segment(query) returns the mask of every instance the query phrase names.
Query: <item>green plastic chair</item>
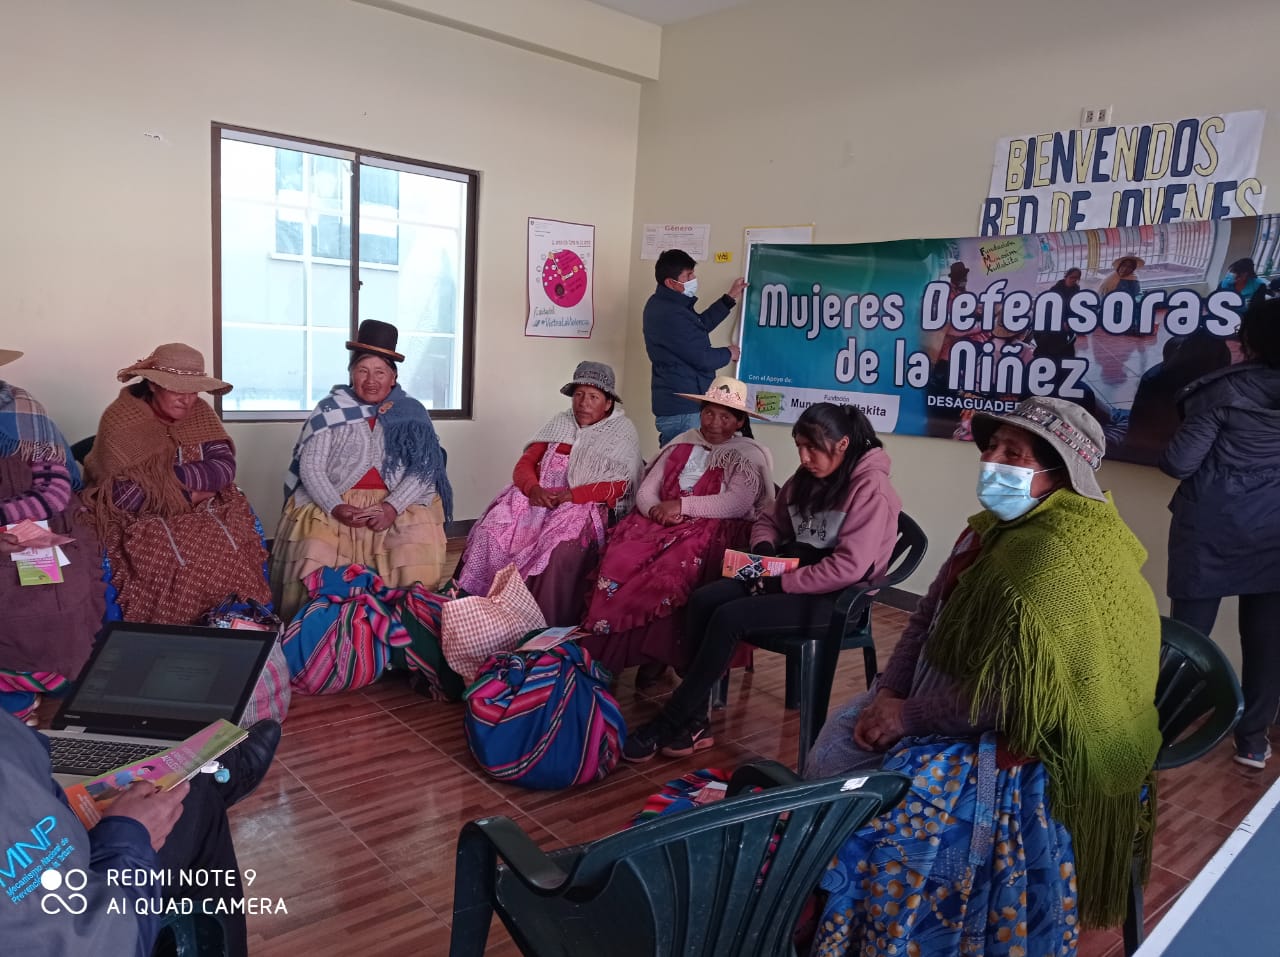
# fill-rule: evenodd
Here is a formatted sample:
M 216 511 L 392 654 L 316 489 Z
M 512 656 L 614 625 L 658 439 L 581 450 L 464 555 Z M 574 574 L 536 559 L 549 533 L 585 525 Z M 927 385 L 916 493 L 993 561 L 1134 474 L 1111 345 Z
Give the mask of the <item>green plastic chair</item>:
M 840 652 L 860 648 L 863 652 L 866 683 L 869 688 L 878 671 L 871 621 L 870 608 L 876 592 L 903 582 L 915 571 L 927 550 L 928 540 L 920 526 L 904 512 L 899 512 L 898 535 L 887 570 L 874 581 L 851 585 L 838 596 L 825 632 L 808 632 L 798 628 L 775 631 L 747 631 L 742 640 L 759 649 L 786 655 L 786 707 L 800 709 L 800 726 L 797 768 L 803 770 L 808 753 L 825 722 Z M 727 674 L 713 694 L 713 705 L 722 704 L 727 696 Z
M 837 850 L 857 827 L 901 801 L 911 782 L 901 774 L 885 772 L 849 779 L 803 782 L 778 763 L 747 765 L 734 775 L 724 801 L 661 817 L 587 845 L 547 855 L 508 817 L 485 818 L 465 824 L 458 841 L 450 957 L 478 957 L 483 954 L 495 910 L 525 956 L 607 954 L 611 957 L 693 957 L 730 954 L 740 957 L 793 955 L 791 937 L 804 905 Z M 750 787 L 766 787 L 761 793 L 741 794 Z
M 1215 642 L 1185 623 L 1162 616 L 1160 664 L 1155 702 L 1163 741 L 1155 762 L 1155 770 L 1169 770 L 1197 760 L 1214 749 L 1236 725 L 1243 711 L 1243 695 L 1232 665 Z M 1144 939 L 1143 898 L 1141 863 L 1136 854 L 1132 862 L 1128 912 L 1123 928 L 1125 955 L 1133 955 Z

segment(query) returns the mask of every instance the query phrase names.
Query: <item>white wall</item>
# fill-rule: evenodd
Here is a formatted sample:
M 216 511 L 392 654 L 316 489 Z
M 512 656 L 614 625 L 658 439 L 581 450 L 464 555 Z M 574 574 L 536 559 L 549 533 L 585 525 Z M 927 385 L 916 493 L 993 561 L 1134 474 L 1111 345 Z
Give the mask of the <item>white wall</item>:
M 210 122 L 217 121 L 480 170 L 475 421 L 439 423 L 461 518 L 475 517 L 504 482 L 526 437 L 566 401 L 556 392 L 582 357 L 623 364 L 640 87 L 629 80 L 428 22 L 345 0 L 43 0 L 6 4 L 0 19 L 0 180 L 7 184 L 0 252 L 0 346 L 28 351 L 3 374 L 39 396 L 72 441 L 95 431 L 98 416 L 118 388 L 113 374 L 163 341 L 185 340 L 212 358 Z M 529 214 L 596 224 L 596 327 L 591 341 L 524 339 L 526 223 Z M 269 527 L 279 512 L 279 484 L 298 425 L 237 424 L 229 428 L 239 448 L 240 480 Z
M 652 264 L 638 262 L 638 235 L 643 222 L 712 223 L 712 248 L 734 250 L 735 266 L 700 266 L 700 286 L 713 298 L 736 276 L 744 227 L 815 222 L 817 242 L 848 242 L 975 235 L 980 201 L 986 194 L 994 145 L 1000 136 L 1072 127 L 1085 103 L 1114 103 L 1117 122 L 1157 120 L 1209 112 L 1267 107 L 1274 97 L 1280 5 L 1271 0 L 1224 0 L 1209 14 L 1194 0 L 1083 0 L 1057 5 L 991 0 L 946 5 L 927 0 L 852 3 L 847 0 L 769 0 L 665 28 L 659 81 L 645 84 L 642 102 L 630 303 L 635 317 L 653 287 Z M 891 436 L 886 441 L 906 508 L 927 529 L 932 549 L 908 587 L 923 591 L 969 514 L 975 511 L 976 454 L 970 446 L 933 439 Z M 1167 502 L 1175 484 L 1152 469 L 1112 463 L 1103 467 L 1102 484 L 1113 491 L 1120 511 L 1151 552 L 1145 573 L 1162 597 L 1166 570 Z M 635 410 L 647 407 L 647 366 L 638 322 L 630 326 L 626 395 Z M 1280 189 L 1280 131 L 1273 117 L 1264 139 L 1261 174 Z M 787 429 L 759 428 L 785 473 L 797 462 Z M 1217 634 L 1230 646 L 1234 611 L 1221 618 Z M 652 450 L 656 437 L 648 427 L 643 432 Z

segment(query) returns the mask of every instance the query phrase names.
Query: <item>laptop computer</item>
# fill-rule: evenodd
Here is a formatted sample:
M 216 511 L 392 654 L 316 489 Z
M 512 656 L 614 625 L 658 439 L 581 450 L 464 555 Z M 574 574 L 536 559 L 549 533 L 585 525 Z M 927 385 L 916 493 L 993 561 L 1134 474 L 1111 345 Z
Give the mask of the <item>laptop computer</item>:
M 54 778 L 64 785 L 146 758 L 179 743 L 219 718 L 239 723 L 277 637 L 276 632 L 196 626 L 157 625 L 110 622 L 69 697 L 63 703 L 46 734 L 50 741 Z

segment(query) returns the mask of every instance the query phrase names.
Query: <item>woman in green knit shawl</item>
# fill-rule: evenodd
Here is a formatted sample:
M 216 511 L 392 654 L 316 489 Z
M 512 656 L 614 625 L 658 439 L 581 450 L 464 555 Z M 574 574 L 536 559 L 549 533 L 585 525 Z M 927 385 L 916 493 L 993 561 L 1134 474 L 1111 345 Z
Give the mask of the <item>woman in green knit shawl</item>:
M 911 775 L 914 786 L 902 805 L 853 834 L 822 881 L 828 897 L 814 955 L 887 954 L 1037 957 L 1074 953 L 1080 927 L 1112 926 L 1123 921 L 1134 839 L 1149 857 L 1154 817 L 1153 762 L 1161 741 L 1154 702 L 1161 630 L 1154 597 L 1140 571 L 1147 554 L 1096 481 L 1106 442 L 1100 425 L 1080 407 L 1059 399 L 1033 397 L 1006 416 L 975 416 L 972 432 L 982 452 L 977 494 L 984 510 L 972 518 L 905 631 L 877 686 L 828 720 L 805 773 L 818 778 L 877 766 Z

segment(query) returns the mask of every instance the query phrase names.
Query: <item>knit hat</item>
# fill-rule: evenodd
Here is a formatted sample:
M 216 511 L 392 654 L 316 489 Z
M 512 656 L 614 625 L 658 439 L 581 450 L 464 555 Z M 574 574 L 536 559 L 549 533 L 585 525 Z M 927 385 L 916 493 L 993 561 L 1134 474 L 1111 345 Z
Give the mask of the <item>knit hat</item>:
M 24 355 L 23 351 L 0 349 L 0 367 L 14 361 Z
M 1071 486 L 1080 495 L 1101 501 L 1106 500 L 1095 475 L 1105 453 L 1105 435 L 1097 420 L 1080 406 L 1064 399 L 1048 397 L 1033 397 L 1023 401 L 1008 415 L 974 414 L 971 425 L 975 443 L 981 448 L 986 446 L 993 432 L 1001 425 L 1008 425 L 1027 431 L 1044 439 L 1058 452 L 1068 472 Z
M 117 379 L 123 383 L 137 376 L 169 391 L 186 394 L 204 392 L 220 396 L 232 390 L 231 384 L 207 374 L 202 353 L 185 343 L 167 343 L 157 347 L 151 354 L 117 373 Z
M 674 393 L 680 397 L 701 402 L 719 405 L 762 421 L 772 420 L 749 409 L 747 403 L 748 390 L 746 384 L 740 380 L 729 376 L 717 376 L 712 382 L 705 394 L 699 395 L 683 393 Z
M 398 363 L 404 361 L 404 355 L 396 351 L 398 340 L 398 329 L 392 324 L 376 320 L 364 320 L 359 324 L 356 340 L 346 342 L 346 348 L 357 353 L 366 353 L 391 360 Z
M 622 402 L 616 391 L 614 370 L 607 364 L 588 360 L 584 360 L 576 366 L 572 379 L 561 388 L 560 393 L 571 397 L 578 385 L 590 386 L 597 389 L 616 402 Z

